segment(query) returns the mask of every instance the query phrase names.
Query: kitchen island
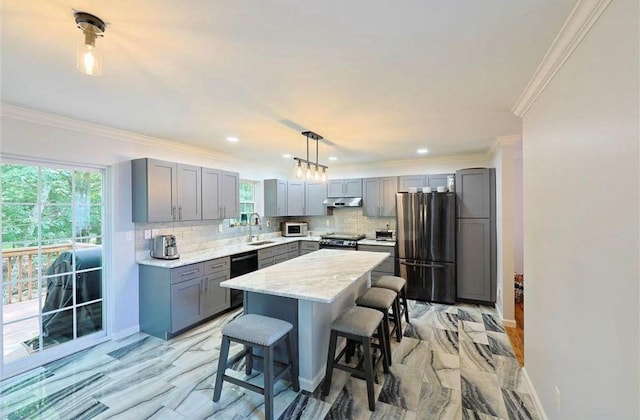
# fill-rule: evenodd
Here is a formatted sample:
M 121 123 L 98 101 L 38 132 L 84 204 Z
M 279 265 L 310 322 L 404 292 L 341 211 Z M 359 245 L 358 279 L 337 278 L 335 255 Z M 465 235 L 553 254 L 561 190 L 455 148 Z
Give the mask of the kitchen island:
M 322 249 L 315 252 L 223 282 L 220 286 L 244 290 L 244 312 L 264 315 L 285 320 L 294 325 L 294 352 L 298 352 L 300 387 L 311 393 L 324 377 L 331 323 L 342 312 L 353 305 L 357 297 L 363 294 L 370 285 L 371 271 L 386 259 L 387 254 L 374 252 Z

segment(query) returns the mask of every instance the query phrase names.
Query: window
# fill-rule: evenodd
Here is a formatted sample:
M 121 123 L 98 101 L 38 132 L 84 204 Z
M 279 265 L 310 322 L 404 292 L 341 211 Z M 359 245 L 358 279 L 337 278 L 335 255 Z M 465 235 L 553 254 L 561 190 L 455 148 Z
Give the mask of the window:
M 0 167 L 0 177 L 2 224 L 2 305 L 3 315 L 1 329 L 4 364 L 10 363 L 54 346 L 96 333 L 104 337 L 103 242 L 104 199 L 104 172 L 96 169 L 64 168 L 33 164 L 3 163 Z
M 247 225 L 249 215 L 255 211 L 255 189 L 256 181 L 240 180 L 239 190 L 240 216 L 240 225 Z

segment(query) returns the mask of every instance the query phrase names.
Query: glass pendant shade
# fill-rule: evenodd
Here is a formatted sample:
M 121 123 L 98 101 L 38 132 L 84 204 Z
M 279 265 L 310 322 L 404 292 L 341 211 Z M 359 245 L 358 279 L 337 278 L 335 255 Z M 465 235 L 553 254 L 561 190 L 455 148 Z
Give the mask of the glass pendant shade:
M 316 166 L 314 173 L 314 181 L 319 182 L 321 178 L 320 172 L 318 167 Z
M 296 168 L 296 176 L 298 179 L 302 179 L 304 177 L 304 173 L 300 161 L 298 161 Z
M 324 167 L 321 175 L 321 182 L 326 183 L 327 181 L 327 177 L 325 168 Z
M 94 76 L 100 76 L 102 73 L 102 58 L 100 49 L 97 48 L 96 40 L 103 35 L 106 27 L 103 21 L 97 17 L 87 13 L 77 12 L 75 16 L 76 23 L 80 32 L 77 45 L 76 54 L 76 66 L 78 71 L 87 75 Z
M 313 179 L 313 173 L 311 169 L 310 164 L 307 164 L 307 167 L 305 175 L 306 175 L 306 179 L 310 181 Z

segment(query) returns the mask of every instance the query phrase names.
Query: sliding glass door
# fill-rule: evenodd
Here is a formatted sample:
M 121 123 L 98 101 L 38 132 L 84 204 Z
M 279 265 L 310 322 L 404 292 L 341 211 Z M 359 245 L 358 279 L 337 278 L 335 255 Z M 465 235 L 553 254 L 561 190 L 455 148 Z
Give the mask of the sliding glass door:
M 2 353 L 4 366 L 52 349 L 64 343 L 72 342 L 86 336 L 105 336 L 105 311 L 103 269 L 104 172 L 100 170 L 57 167 L 40 164 L 8 163 L 1 163 L 0 177 L 2 224 Z

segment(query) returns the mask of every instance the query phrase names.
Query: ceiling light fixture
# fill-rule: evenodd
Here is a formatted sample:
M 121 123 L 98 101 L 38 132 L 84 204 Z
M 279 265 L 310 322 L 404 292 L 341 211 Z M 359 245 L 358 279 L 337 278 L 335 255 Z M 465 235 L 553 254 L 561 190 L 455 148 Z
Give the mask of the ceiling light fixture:
M 323 137 L 311 131 L 307 131 L 300 133 L 306 137 L 307 145 L 307 154 L 306 159 L 296 157 L 292 158 L 296 161 L 296 177 L 300 179 L 304 178 L 309 181 L 323 182 L 323 183 L 327 181 L 327 173 L 328 167 L 318 163 L 318 146 L 319 140 L 323 139 Z M 316 140 L 316 161 L 314 163 L 309 160 L 309 139 Z M 307 166 L 303 167 L 303 162 Z
M 92 76 L 100 76 L 102 72 L 102 58 L 100 52 L 96 47 L 96 37 L 103 37 L 106 27 L 104 21 L 97 17 L 88 13 L 81 12 L 77 12 L 74 16 L 78 28 L 82 30 L 82 35 L 78 42 L 77 53 L 77 69 L 82 73 Z
M 426 154 L 428 153 L 428 149 L 424 148 L 420 148 L 422 149 L 418 149 L 417 152 L 419 154 Z
M 331 161 L 337 161 L 338 159 L 337 157 L 334 156 L 327 158 Z
M 236 137 L 227 137 L 226 139 L 228 142 L 235 143 L 239 141 L 240 140 Z
M 288 159 L 289 158 L 293 157 L 292 156 L 291 154 L 283 154 L 283 157 Z

